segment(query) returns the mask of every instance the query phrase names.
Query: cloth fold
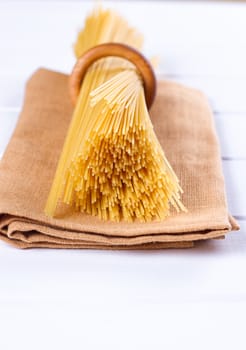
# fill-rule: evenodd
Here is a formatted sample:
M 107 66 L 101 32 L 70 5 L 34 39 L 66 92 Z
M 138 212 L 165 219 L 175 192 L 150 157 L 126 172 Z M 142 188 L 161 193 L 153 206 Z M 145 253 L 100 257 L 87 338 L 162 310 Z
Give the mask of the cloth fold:
M 158 82 L 158 94 L 150 112 L 155 131 L 168 159 L 180 180 L 184 193 L 182 199 L 189 213 L 173 213 L 167 220 L 144 223 L 110 222 L 78 212 L 63 204 L 59 204 L 55 218 L 45 217 L 44 209 L 73 110 L 68 94 L 68 76 L 63 74 L 40 68 L 27 82 L 24 105 L 15 130 L 0 164 L 0 238 L 20 248 L 42 247 L 55 248 L 133 249 L 151 249 L 192 247 L 195 241 L 213 238 L 223 238 L 226 233 L 239 228 L 235 220 L 229 215 L 226 200 L 223 174 L 221 168 L 220 153 L 214 126 L 213 117 L 206 97 L 200 92 L 173 82 L 163 81 Z

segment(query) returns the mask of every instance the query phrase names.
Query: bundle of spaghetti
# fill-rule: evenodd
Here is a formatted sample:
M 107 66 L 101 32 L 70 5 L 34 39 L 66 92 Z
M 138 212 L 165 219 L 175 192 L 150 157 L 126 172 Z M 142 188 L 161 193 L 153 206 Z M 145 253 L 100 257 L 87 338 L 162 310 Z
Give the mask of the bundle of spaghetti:
M 181 188 L 178 179 L 167 160 L 155 134 L 146 105 L 145 96 L 142 80 L 135 66 L 128 61 L 120 58 L 107 57 L 97 61 L 90 66 L 83 80 L 68 132 L 45 209 L 47 215 L 54 216 L 59 200 L 85 213 L 98 216 L 102 219 L 107 220 L 119 221 L 123 219 L 129 221 L 137 219 L 144 221 L 155 219 L 163 219 L 170 214 L 170 207 L 173 206 L 177 211 L 186 210 L 180 199 Z M 139 50 L 142 45 L 142 36 L 134 29 L 130 27 L 126 21 L 113 11 L 97 8 L 86 20 L 84 29 L 79 33 L 75 48 L 75 53 L 78 58 L 90 48 L 96 45 L 109 42 L 120 42 L 125 43 Z

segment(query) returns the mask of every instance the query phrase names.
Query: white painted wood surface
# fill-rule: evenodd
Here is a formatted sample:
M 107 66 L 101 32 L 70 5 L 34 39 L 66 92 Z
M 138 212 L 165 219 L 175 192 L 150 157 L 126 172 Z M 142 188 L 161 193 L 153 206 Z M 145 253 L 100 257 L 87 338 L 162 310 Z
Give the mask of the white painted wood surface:
M 46 250 L 19 251 L 0 242 L 0 349 L 92 349 L 179 349 L 246 349 L 244 318 L 246 310 L 246 146 L 245 136 L 246 128 L 246 4 L 242 3 L 131 1 L 106 2 L 106 6 L 116 8 L 144 33 L 146 39 L 145 52 L 147 56 L 156 55 L 160 57 L 159 75 L 203 90 L 209 97 L 215 116 L 215 121 L 220 143 L 230 210 L 239 220 L 242 231 L 230 234 L 226 239 L 201 243 L 193 250 L 174 250 L 154 252 L 117 252 Z M 69 73 L 74 62 L 72 43 L 93 3 L 85 1 L 60 1 L 11 2 L 5 1 L 0 4 L 0 155 L 4 151 L 15 125 L 23 100 L 25 82 L 33 71 L 41 66 Z

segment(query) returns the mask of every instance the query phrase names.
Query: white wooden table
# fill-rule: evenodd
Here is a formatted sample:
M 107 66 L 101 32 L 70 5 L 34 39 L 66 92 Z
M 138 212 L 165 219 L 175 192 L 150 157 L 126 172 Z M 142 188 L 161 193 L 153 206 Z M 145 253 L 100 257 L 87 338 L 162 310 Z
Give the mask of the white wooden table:
M 240 223 L 242 231 L 230 234 L 225 240 L 203 242 L 191 250 L 177 250 L 142 252 L 125 252 L 58 250 L 18 250 L 0 242 L 0 350 L 23 349 L 110 349 L 228 349 L 245 350 L 246 280 L 246 135 L 246 4 L 183 2 L 118 1 L 105 3 L 117 9 L 144 33 L 146 39 L 145 52 L 147 56 L 160 55 L 159 75 L 201 89 L 209 96 L 215 115 L 217 130 L 219 136 L 230 210 Z M 69 73 L 74 62 L 71 45 L 86 15 L 92 6 L 92 2 L 49 2 L 6 2 L 0 2 L 0 153 L 3 153 L 13 130 L 22 104 L 25 82 L 35 69 L 41 66 Z

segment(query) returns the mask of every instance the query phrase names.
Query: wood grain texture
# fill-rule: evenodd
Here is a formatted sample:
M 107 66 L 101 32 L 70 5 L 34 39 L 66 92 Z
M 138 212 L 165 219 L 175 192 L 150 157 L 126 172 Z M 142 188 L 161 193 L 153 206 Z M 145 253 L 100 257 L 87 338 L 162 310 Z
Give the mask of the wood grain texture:
M 119 57 L 125 59 L 130 62 L 136 67 L 138 72 L 142 79 L 147 107 L 150 108 L 153 103 L 156 93 L 156 79 L 155 74 L 152 67 L 150 63 L 140 52 L 133 48 L 127 45 L 120 43 L 104 43 L 96 46 L 90 49 L 86 52 L 79 58 L 74 66 L 69 79 L 69 90 L 72 102 L 76 105 L 77 98 L 79 94 L 82 83 L 87 70 L 93 63 L 102 58 L 109 57 Z

